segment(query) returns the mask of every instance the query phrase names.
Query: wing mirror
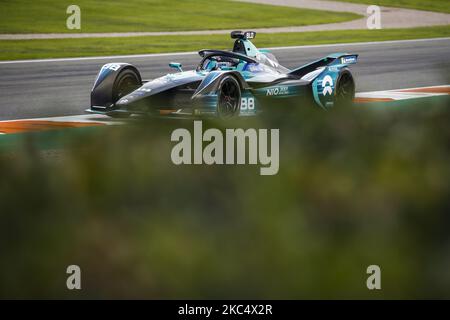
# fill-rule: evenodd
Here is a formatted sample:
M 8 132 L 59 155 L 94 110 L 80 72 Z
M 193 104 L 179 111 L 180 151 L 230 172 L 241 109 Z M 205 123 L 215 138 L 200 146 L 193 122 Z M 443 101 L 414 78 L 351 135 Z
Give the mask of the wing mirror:
M 169 62 L 169 67 L 176 69 L 180 72 L 183 72 L 182 68 L 182 64 L 180 63 L 175 62 L 171 62 L 170 64 Z

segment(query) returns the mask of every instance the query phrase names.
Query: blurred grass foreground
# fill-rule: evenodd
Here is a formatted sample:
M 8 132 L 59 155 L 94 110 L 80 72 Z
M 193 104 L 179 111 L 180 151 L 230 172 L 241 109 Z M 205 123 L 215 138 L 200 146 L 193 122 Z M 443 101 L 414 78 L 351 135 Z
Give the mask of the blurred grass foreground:
M 37 135 L 24 135 L 13 149 L 0 151 L 0 298 L 7 298 L 367 298 L 450 298 L 450 129 L 449 99 L 396 107 L 361 107 L 324 112 L 306 108 L 284 115 L 229 123 L 205 122 L 203 126 L 280 128 L 280 170 L 277 176 L 259 176 L 258 166 L 174 166 L 170 159 L 170 133 L 179 126 L 192 127 L 192 121 L 170 122 L 157 120 L 126 126 L 94 130 L 64 141 L 63 149 L 43 150 Z M 82 291 L 69 291 L 66 287 L 66 267 L 72 264 L 80 265 L 82 272 Z M 366 286 L 366 268 L 373 264 L 380 265 L 382 273 L 382 291 L 369 291 Z M 65 136 L 61 133 L 53 133 L 54 137 Z

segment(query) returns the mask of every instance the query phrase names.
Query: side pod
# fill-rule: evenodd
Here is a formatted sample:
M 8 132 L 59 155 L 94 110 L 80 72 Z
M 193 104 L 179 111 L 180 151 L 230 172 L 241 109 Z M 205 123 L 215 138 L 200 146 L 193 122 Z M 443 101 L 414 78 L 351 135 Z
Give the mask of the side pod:
M 248 88 L 248 85 L 239 72 L 233 71 L 211 71 L 200 84 L 195 92 L 191 98 L 194 99 L 207 94 L 217 91 L 220 81 L 225 75 L 232 75 L 236 77 L 240 84 L 242 88 Z

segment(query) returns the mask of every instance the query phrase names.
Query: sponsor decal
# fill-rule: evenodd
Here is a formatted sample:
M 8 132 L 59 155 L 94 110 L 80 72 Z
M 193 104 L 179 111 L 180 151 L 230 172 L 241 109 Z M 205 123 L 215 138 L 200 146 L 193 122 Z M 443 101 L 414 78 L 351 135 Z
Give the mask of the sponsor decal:
M 285 95 L 289 94 L 289 87 L 285 86 L 283 87 L 278 87 L 267 89 L 266 94 L 266 96 L 272 96 Z
M 262 65 L 255 63 L 249 63 L 247 66 L 247 70 L 251 72 L 260 72 L 264 71 L 264 67 L 263 69 Z
M 334 82 L 333 83 L 333 79 L 330 77 L 332 76 L 326 75 L 322 82 L 322 86 L 323 90 L 322 93 L 324 96 L 328 95 L 332 95 L 333 91 L 332 87 Z
M 142 87 L 138 89 L 138 91 L 148 93 L 152 91 L 152 90 L 153 89 L 149 88 Z
M 355 56 L 352 56 L 348 57 L 342 57 L 341 59 L 341 63 L 343 64 L 347 64 L 354 63 L 356 62 L 356 58 Z

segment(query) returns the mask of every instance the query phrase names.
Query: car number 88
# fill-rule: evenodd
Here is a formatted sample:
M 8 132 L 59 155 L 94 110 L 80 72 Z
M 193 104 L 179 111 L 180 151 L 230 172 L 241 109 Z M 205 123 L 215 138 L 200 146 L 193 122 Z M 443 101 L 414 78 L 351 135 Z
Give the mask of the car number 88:
M 253 110 L 255 107 L 255 103 L 254 98 L 242 98 L 241 101 L 241 110 Z

